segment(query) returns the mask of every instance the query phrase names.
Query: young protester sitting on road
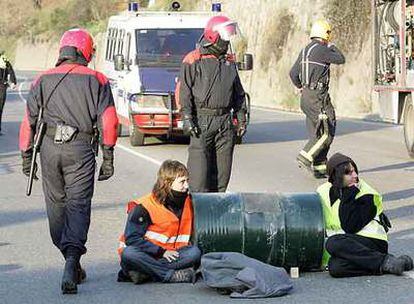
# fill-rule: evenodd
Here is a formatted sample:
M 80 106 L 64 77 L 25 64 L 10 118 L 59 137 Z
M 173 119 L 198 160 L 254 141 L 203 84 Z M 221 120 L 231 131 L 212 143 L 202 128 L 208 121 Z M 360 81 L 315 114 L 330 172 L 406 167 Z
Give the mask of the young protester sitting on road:
M 407 255 L 396 257 L 388 253 L 388 242 L 387 233 L 391 225 L 383 211 L 382 196 L 363 180 L 358 178 L 358 168 L 352 159 L 337 152 L 329 160 L 327 164 L 328 181 L 317 189 L 322 201 L 325 221 L 325 225 L 328 237 L 326 244 L 326 251 L 331 255 L 328 264 L 329 272 L 332 277 L 350 277 L 354 276 L 391 274 L 400 275 L 405 271 L 413 270 L 413 260 Z
M 178 161 L 166 160 L 161 166 L 158 172 L 156 182 L 151 193 L 128 204 L 128 217 L 124 234 L 121 238 L 121 245 L 119 249 L 121 261 L 121 269 L 118 274 L 118 282 L 132 282 L 139 284 L 150 280 L 167 283 L 179 283 L 192 282 L 195 273 L 194 268 L 200 263 L 201 253 L 197 246 L 191 245 L 190 240 L 193 227 L 193 213 L 191 197 L 188 191 L 188 172 L 186 167 Z

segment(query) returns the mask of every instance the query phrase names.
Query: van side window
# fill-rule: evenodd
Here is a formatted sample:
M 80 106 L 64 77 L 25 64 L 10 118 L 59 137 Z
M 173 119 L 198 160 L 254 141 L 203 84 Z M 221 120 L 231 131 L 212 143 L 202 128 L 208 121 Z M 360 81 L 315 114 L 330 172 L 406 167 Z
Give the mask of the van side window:
M 115 28 L 109 28 L 108 30 L 107 39 L 106 50 L 105 59 L 108 61 L 113 61 L 114 59 L 114 55 L 118 54 L 117 53 L 118 41 L 118 34 L 119 30 Z
M 117 39 L 117 49 L 116 54 L 113 55 L 122 54 L 123 56 L 123 48 L 124 42 L 125 30 L 119 30 L 118 36 Z
M 113 29 L 112 28 L 108 28 L 107 36 L 106 41 L 106 48 L 105 59 L 109 61 L 110 61 L 111 42 L 112 33 Z

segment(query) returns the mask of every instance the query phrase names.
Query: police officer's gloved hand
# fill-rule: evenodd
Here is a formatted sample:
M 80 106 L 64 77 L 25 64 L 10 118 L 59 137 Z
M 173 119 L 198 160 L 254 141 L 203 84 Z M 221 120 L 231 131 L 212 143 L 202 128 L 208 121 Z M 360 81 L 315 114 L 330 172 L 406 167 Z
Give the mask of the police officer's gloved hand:
M 237 113 L 237 126 L 236 133 L 238 137 L 243 137 L 245 134 L 247 130 L 246 116 L 244 112 L 240 111 L 241 112 Z
M 114 147 L 102 146 L 103 162 L 100 169 L 98 179 L 98 181 L 103 181 L 109 179 L 114 173 L 114 168 L 113 164 L 114 158 Z
M 30 176 L 30 172 L 33 153 L 32 149 L 31 148 L 30 150 L 21 152 L 22 162 L 22 173 L 28 177 Z M 37 171 L 37 163 L 35 163 L 34 174 L 34 179 L 36 180 L 38 179 L 36 175 Z
M 185 135 L 190 135 L 196 137 L 198 137 L 201 133 L 201 131 L 198 125 L 194 123 L 194 122 L 191 116 L 186 116 L 185 114 L 183 121 L 183 130 Z

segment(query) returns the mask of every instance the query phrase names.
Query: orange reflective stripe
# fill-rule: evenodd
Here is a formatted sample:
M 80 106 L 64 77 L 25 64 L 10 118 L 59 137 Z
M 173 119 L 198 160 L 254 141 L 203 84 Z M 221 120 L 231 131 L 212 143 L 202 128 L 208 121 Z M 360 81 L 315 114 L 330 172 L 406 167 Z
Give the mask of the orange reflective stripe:
M 150 216 L 152 224 L 148 228 L 145 235 L 145 239 L 167 250 L 176 250 L 182 247 L 189 245 L 192 233 L 193 217 L 193 211 L 191 198 L 189 195 L 185 202 L 182 214 L 180 219 L 163 205 L 157 202 L 155 198 L 152 194 L 150 194 L 137 200 L 130 201 L 127 206 L 127 213 L 131 212 L 133 208 L 140 204 L 147 210 Z M 122 234 L 119 239 L 118 254 L 122 254 L 122 252 L 126 246 L 125 236 Z

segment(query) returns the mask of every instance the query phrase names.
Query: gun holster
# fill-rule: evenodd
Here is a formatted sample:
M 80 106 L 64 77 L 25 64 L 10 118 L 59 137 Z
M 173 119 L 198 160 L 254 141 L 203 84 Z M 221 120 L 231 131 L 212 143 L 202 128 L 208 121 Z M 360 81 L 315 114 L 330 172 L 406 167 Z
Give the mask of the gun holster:
M 76 133 L 77 133 L 78 129 L 74 127 L 68 125 L 58 124 L 56 127 L 54 139 L 54 143 L 57 144 L 62 144 L 71 141 Z

